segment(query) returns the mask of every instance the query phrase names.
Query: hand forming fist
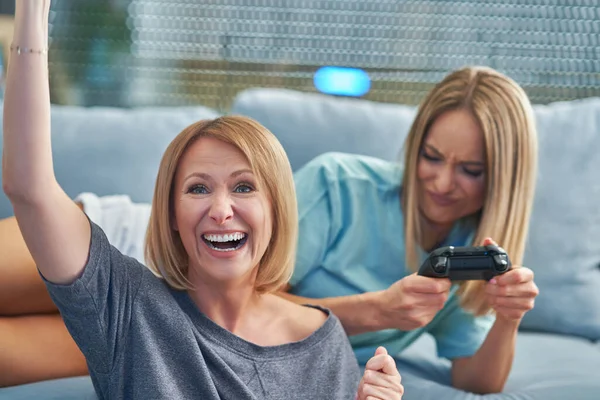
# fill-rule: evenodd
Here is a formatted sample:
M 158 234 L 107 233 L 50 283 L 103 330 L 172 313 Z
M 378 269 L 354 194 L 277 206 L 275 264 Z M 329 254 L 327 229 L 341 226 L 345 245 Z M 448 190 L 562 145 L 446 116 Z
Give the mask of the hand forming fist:
M 404 392 L 404 388 L 401 383 L 401 377 L 396 367 L 394 359 L 388 354 L 386 348 L 379 346 L 374 355 L 367 363 L 363 377 L 360 382 L 356 398 L 358 400 L 401 400 Z

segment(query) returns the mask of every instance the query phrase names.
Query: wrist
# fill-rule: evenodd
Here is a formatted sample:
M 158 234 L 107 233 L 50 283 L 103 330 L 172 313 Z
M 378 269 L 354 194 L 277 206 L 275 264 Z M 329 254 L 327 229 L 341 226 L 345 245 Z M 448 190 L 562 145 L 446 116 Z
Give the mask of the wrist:
M 504 331 L 518 331 L 519 325 L 520 325 L 521 319 L 510 319 L 505 317 L 500 314 L 496 314 L 496 318 L 494 324 L 498 329 L 502 329 Z
M 43 48 L 47 47 L 47 40 L 44 29 L 44 26 L 33 18 L 27 17 L 23 17 L 19 20 L 15 19 L 15 23 L 13 32 L 12 43 L 13 45 L 17 46 L 33 48 Z
M 368 305 L 369 310 L 373 311 L 370 313 L 373 317 L 371 323 L 371 327 L 373 331 L 381 330 L 389 327 L 388 321 L 387 308 L 386 306 L 387 302 L 385 294 L 385 290 L 378 291 L 365 293 L 365 299 Z

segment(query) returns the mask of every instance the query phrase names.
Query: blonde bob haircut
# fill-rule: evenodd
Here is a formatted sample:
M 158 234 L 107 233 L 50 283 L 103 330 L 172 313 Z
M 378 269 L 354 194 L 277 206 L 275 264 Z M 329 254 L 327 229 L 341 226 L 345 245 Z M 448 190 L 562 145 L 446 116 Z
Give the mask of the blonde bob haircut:
M 211 137 L 233 145 L 244 154 L 253 172 L 257 177 L 259 190 L 265 190 L 271 205 L 273 220 L 272 235 L 267 248 L 259 264 L 254 289 L 259 293 L 273 292 L 288 281 L 293 271 L 297 238 L 297 203 L 291 166 L 284 150 L 280 143 L 272 133 L 256 121 L 242 116 L 224 116 L 213 120 L 202 120 L 187 127 L 170 143 L 162 158 L 157 176 L 148 229 L 146 233 L 145 252 L 146 263 L 156 276 L 164 279 L 171 287 L 181 290 L 194 289 L 187 278 L 188 266 L 188 257 L 178 232 L 171 227 L 174 214 L 173 198 L 175 177 L 181 159 L 191 144 L 203 137 Z
M 537 171 L 537 135 L 532 108 L 529 99 L 521 87 L 510 78 L 490 68 L 484 67 L 467 67 L 452 72 L 433 88 L 420 105 L 415 119 L 406 139 L 404 154 L 405 168 L 403 178 L 402 204 L 405 216 L 406 263 L 413 272 L 417 269 L 419 261 L 418 246 L 424 239 L 419 215 L 417 169 L 421 147 L 430 127 L 438 116 L 450 110 L 464 109 L 469 111 L 477 122 L 484 137 L 486 160 L 486 194 L 482 209 L 475 215 L 468 217 L 474 219 L 476 228 L 472 245 L 481 245 L 485 237 L 491 237 L 506 250 L 514 266 L 522 265 L 534 196 Z M 460 283 L 459 293 L 463 307 L 477 315 L 481 315 L 490 311 L 490 305 L 486 302 L 484 292 L 484 281 L 467 281 Z

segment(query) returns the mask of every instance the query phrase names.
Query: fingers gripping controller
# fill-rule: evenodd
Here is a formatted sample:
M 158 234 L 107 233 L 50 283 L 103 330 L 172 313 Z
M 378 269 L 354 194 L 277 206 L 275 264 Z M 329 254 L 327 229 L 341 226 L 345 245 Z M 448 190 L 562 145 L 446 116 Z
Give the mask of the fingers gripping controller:
M 495 245 L 486 245 L 488 246 L 464 247 L 459 247 L 449 246 L 439 248 L 433 251 L 423 263 L 420 268 L 418 274 L 423 276 L 434 277 L 443 277 L 452 280 L 489 280 L 508 271 L 512 266 L 511 262 L 504 249 Z

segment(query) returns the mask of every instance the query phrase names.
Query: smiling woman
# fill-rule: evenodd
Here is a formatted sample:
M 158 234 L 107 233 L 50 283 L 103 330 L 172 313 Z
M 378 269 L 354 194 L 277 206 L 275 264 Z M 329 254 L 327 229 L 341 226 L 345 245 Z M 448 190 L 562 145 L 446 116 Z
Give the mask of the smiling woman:
M 214 279 L 232 278 L 243 271 L 233 271 L 230 266 L 236 262 L 246 270 L 260 263 L 261 267 L 253 272 L 254 287 L 259 292 L 270 292 L 288 280 L 292 270 L 297 233 L 297 208 L 291 170 L 284 151 L 274 136 L 255 121 L 241 117 L 226 117 L 211 121 L 202 121 L 187 128 L 167 148 L 158 174 L 152 213 L 146 241 L 146 262 L 157 274 L 161 274 L 173 287 L 189 289 L 191 283 L 189 273 L 201 279 L 203 285 L 212 286 Z M 213 272 L 201 267 L 210 263 L 217 263 Z M 161 187 L 173 187 L 173 193 L 162 192 Z M 163 210 L 172 210 L 172 215 Z

